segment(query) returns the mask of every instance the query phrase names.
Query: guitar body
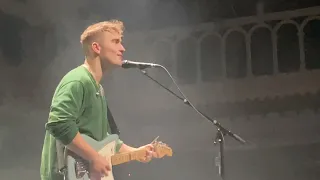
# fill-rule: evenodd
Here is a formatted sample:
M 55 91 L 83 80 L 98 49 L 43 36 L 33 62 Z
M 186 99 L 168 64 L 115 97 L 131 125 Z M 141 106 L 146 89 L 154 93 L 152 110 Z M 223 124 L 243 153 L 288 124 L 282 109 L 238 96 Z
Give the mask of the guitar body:
M 121 153 L 120 154 L 115 152 L 116 148 L 116 141 L 120 138 L 115 134 L 110 135 L 101 141 L 97 141 L 86 135 L 81 134 L 85 141 L 102 156 L 107 158 L 110 164 L 111 170 L 108 175 L 100 178 L 98 180 L 114 180 L 112 170 L 112 166 L 132 161 L 135 161 L 146 157 L 147 153 L 147 149 L 139 149 L 131 152 Z M 67 180 L 95 180 L 97 179 L 90 179 L 90 174 L 89 163 L 85 160 L 71 151 L 67 150 L 65 154 L 66 166 L 67 168 L 65 174 Z M 161 142 L 154 141 L 152 144 L 155 152 L 158 154 L 159 158 L 166 156 L 172 156 L 172 149 L 165 144 Z
M 101 141 L 97 141 L 86 135 L 82 134 L 81 135 L 85 141 L 101 155 L 104 157 L 108 157 L 111 169 L 111 170 L 108 174 L 108 176 L 102 177 L 101 180 L 114 180 L 113 174 L 112 171 L 111 156 L 113 156 L 116 152 L 115 153 L 116 147 L 116 142 L 119 138 L 118 135 L 114 134 L 108 136 L 108 137 Z M 83 159 L 76 155 L 71 153 L 67 153 L 66 156 L 66 161 L 67 171 L 66 176 L 67 180 L 79 180 L 77 179 L 86 180 L 90 180 L 88 173 L 89 169 L 88 168 L 88 164 L 85 163 Z

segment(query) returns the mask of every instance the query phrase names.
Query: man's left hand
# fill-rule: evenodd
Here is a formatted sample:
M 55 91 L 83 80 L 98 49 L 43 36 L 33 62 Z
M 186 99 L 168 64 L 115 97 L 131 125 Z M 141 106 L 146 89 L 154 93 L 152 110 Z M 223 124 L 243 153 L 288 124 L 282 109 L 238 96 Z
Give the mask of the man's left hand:
M 155 152 L 154 147 L 152 144 L 149 144 L 142 146 L 137 149 L 138 150 L 146 150 L 146 156 L 138 160 L 138 161 L 146 163 L 151 161 L 152 158 L 160 158 L 158 154 Z

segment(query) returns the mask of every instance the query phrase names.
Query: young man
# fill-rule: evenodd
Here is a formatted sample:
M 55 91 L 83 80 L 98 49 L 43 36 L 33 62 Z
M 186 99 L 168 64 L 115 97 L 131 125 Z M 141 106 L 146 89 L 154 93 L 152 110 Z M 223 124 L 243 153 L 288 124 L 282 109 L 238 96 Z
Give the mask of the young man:
M 79 133 L 85 134 L 99 141 L 107 137 L 112 132 L 109 132 L 110 127 L 107 119 L 107 104 L 100 81 L 104 73 L 111 71 L 113 68 L 122 66 L 122 56 L 125 50 L 122 44 L 122 36 L 124 27 L 122 22 L 117 20 L 112 20 L 94 24 L 88 27 L 83 33 L 80 38 L 85 56 L 84 64 L 73 69 L 64 76 L 56 89 L 53 97 L 48 120 L 46 124 L 46 131 L 42 154 L 40 173 L 42 180 L 59 180 L 64 178 L 58 173 L 57 158 L 56 139 L 64 145 L 70 150 L 81 156 L 83 158 L 91 162 L 91 174 L 96 177 L 107 176 L 110 169 L 108 161 L 87 144 Z M 120 153 L 133 151 L 146 148 L 149 152 L 147 156 L 139 161 L 146 162 L 150 161 L 152 157 L 158 157 L 154 152 L 151 143 L 138 148 L 131 147 L 118 140 L 116 147 L 116 151 Z

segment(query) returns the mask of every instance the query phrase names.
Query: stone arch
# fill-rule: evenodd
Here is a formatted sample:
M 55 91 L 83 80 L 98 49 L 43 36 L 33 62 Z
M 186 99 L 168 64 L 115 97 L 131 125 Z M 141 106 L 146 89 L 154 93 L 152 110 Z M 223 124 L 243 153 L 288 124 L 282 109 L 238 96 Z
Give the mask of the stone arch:
M 300 27 L 300 31 L 302 32 L 303 44 L 303 49 L 305 53 L 304 55 L 304 59 L 302 61 L 304 67 L 309 70 L 316 69 L 320 69 L 320 63 L 318 60 L 318 53 L 320 50 L 320 37 L 314 32 L 319 32 L 319 26 L 320 20 L 320 16 L 313 16 L 305 19 L 302 23 Z
M 277 63 L 278 71 L 282 73 L 286 73 L 295 72 L 299 70 L 300 66 L 300 49 L 299 34 L 300 28 L 298 23 L 292 20 L 284 20 L 280 22 L 274 27 L 273 32 L 276 38 L 274 39 L 276 44 L 275 54 L 278 61 L 273 63 Z M 284 35 L 282 33 L 285 31 Z
M 221 35 L 216 32 L 212 32 L 210 33 L 206 33 L 203 35 L 198 39 L 199 51 L 199 58 L 200 56 L 199 62 L 201 78 L 201 80 L 206 82 L 215 80 L 215 79 L 223 76 L 223 71 L 222 48 L 222 42 L 223 40 Z
M 300 30 L 303 32 L 304 27 L 308 24 L 309 21 L 316 20 L 320 20 L 320 16 L 311 16 L 313 17 L 309 17 L 304 20 L 303 21 L 300 26 Z
M 247 60 L 246 55 L 247 33 L 241 28 L 234 28 L 227 30 L 224 34 L 223 39 L 224 37 L 224 42 L 225 48 L 224 46 L 225 64 L 225 69 L 226 77 L 231 78 L 242 78 L 246 76 L 247 72 Z
M 298 31 L 299 31 L 300 28 L 298 23 L 292 20 L 284 20 L 280 22 L 276 24 L 276 25 L 273 29 L 273 30 L 275 33 L 279 31 L 278 30 L 282 27 L 282 25 L 288 24 L 292 24 L 295 25 Z
M 264 23 L 260 24 L 258 24 L 254 26 L 250 29 L 248 33 L 249 39 L 249 44 L 251 55 L 251 68 L 252 74 L 256 76 L 267 75 L 271 75 L 273 72 L 273 47 L 272 32 L 272 28 L 268 25 Z M 265 29 L 269 30 L 266 33 Z M 258 33 L 256 34 L 254 36 L 254 33 Z M 256 37 L 257 35 L 257 38 L 253 38 Z M 258 31 L 256 30 L 259 29 Z M 262 33 L 264 34 L 259 34 Z
M 237 28 L 232 28 L 227 30 L 223 35 L 223 40 L 227 40 L 226 39 L 229 35 L 230 33 L 234 32 L 238 32 L 243 33 L 243 34 L 246 38 L 247 34 L 247 33 L 243 28 L 239 27 L 235 27 Z
M 255 30 L 259 28 L 266 28 L 271 31 L 269 32 L 272 32 L 272 30 L 271 26 L 268 25 L 264 23 L 260 23 L 262 24 L 258 24 L 254 26 L 250 29 L 248 33 L 250 37 L 251 37 Z
M 195 83 L 197 80 L 197 73 L 198 69 L 197 56 L 198 42 L 196 38 L 191 36 L 183 36 L 178 39 L 175 43 L 175 49 L 177 64 L 176 66 L 177 76 L 180 83 L 185 84 Z

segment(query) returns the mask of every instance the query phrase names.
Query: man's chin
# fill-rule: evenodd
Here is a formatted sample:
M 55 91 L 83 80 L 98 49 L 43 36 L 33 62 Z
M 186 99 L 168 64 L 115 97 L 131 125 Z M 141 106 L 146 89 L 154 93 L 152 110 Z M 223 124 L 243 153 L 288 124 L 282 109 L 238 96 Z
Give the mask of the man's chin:
M 108 71 L 118 68 L 122 66 L 122 62 L 121 65 L 118 61 L 117 63 L 106 63 L 102 65 L 103 72 L 104 71 Z
M 122 62 L 117 62 L 110 65 L 112 68 L 118 68 L 122 66 Z
M 113 65 L 116 67 L 122 67 L 122 60 L 119 61 L 115 64 Z

